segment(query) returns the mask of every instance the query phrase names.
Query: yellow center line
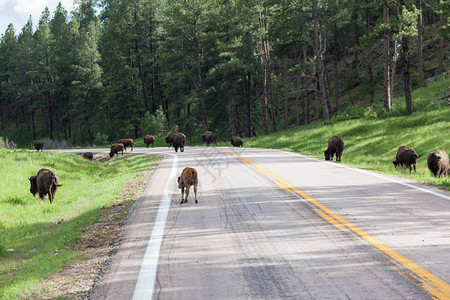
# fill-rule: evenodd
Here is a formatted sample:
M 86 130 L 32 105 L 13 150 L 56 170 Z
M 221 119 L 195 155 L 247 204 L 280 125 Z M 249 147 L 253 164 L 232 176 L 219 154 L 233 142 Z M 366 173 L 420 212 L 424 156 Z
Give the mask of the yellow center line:
M 450 285 L 444 281 L 392 249 L 387 246 L 353 224 L 346 220 L 324 205 L 300 190 L 283 179 L 264 168 L 237 154 L 232 152 L 224 152 L 242 160 L 243 163 L 251 165 L 259 172 L 267 174 L 276 180 L 278 186 L 285 190 L 291 190 L 316 207 L 321 210 L 313 210 L 317 213 L 324 219 L 337 228 L 340 229 L 344 226 L 362 238 L 370 244 L 409 270 L 414 273 L 415 277 L 421 284 L 422 289 L 437 299 L 450 299 Z M 399 273 L 403 275 L 401 271 Z

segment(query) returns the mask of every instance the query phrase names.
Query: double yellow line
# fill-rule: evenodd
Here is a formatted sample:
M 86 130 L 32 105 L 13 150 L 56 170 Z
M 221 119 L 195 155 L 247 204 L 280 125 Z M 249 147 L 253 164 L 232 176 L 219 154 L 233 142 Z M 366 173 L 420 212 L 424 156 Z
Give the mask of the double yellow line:
M 264 173 L 275 179 L 279 187 L 285 190 L 294 192 L 317 208 L 313 210 L 324 219 L 337 228 L 342 230 L 346 228 L 357 235 L 401 265 L 409 271 L 396 269 L 399 273 L 410 280 L 414 280 L 422 289 L 437 299 L 450 299 L 450 285 L 444 281 L 395 251 L 373 237 L 353 224 L 349 222 L 334 212 L 324 205 L 300 190 L 283 179 L 264 168 L 237 154 L 232 152 L 224 152 L 242 160 L 243 163 L 251 165 L 259 172 Z

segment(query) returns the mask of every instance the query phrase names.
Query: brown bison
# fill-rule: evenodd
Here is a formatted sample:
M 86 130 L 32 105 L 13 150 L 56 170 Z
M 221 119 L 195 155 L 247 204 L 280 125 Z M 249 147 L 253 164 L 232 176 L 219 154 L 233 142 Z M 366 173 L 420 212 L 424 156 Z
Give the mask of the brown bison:
M 202 138 L 203 142 L 207 144 L 208 147 L 211 143 L 214 143 L 215 146 L 217 146 L 217 136 L 213 133 L 209 131 L 206 131 L 202 136 Z
M 172 145 L 173 147 L 173 140 L 176 134 L 177 133 L 173 133 L 169 134 L 166 138 L 166 143 L 169 144 L 169 149 Z
M 197 195 L 198 175 L 197 171 L 193 168 L 187 167 L 185 168 L 184 168 L 181 174 L 178 178 L 178 188 L 182 190 L 181 191 L 182 195 L 180 204 L 189 202 L 187 201 L 190 190 L 191 185 L 192 186 L 194 187 L 195 199 L 195 203 L 198 203 Z M 184 199 L 184 193 L 186 190 L 186 196 Z
M 92 161 L 93 159 L 93 153 L 91 152 L 87 152 L 83 153 L 83 158 L 85 158 Z
M 38 193 L 42 201 L 47 193 L 51 205 L 53 202 L 57 188 L 60 187 L 58 178 L 55 173 L 50 170 L 46 168 L 41 168 L 36 175 L 32 176 L 28 178 L 30 182 L 30 191 L 34 196 Z
M 186 140 L 186 136 L 182 133 L 176 133 L 175 135 L 172 143 L 174 147 L 176 152 L 178 151 L 178 148 L 180 148 L 180 151 L 183 152 L 184 152 L 184 148 Z
M 113 157 L 115 155 L 113 154 L 118 154 L 118 152 L 122 152 L 122 156 L 124 151 L 124 145 L 122 143 L 118 143 L 113 145 L 112 144 L 109 155 L 111 156 L 109 157 Z
M 441 176 L 448 176 L 449 168 L 449 158 L 447 153 L 443 150 L 437 150 L 435 151 L 430 153 L 427 160 L 428 167 L 435 177 L 439 178 Z
M 44 147 L 44 143 L 41 141 L 36 141 L 34 144 L 35 148 L 37 151 L 41 151 L 42 152 Z
M 126 151 L 126 147 L 131 146 L 131 151 L 133 151 L 133 139 L 122 139 L 117 142 L 123 144 L 124 148 L 125 152 Z
M 328 148 L 324 151 L 325 159 L 326 160 L 333 160 L 334 154 L 336 154 L 336 161 L 341 161 L 341 157 L 344 149 L 344 144 L 343 140 L 339 137 L 338 136 L 334 136 L 329 139 L 328 144 Z
M 150 135 L 146 135 L 144 138 L 144 142 L 145 142 L 148 149 L 150 143 L 151 145 L 152 143 L 152 147 L 153 149 L 155 140 L 154 136 Z
M 232 136 L 231 139 L 231 145 L 235 147 L 243 147 L 243 142 L 241 138 L 242 137 Z
M 413 167 L 415 172 L 416 170 L 416 162 L 417 158 L 421 157 L 421 155 L 419 155 L 412 149 L 404 145 L 400 146 L 399 147 L 396 155 L 396 159 L 393 162 L 393 163 L 395 167 L 399 166 L 399 165 L 404 167 L 405 168 L 409 168 L 410 172 L 412 171 L 411 164 Z

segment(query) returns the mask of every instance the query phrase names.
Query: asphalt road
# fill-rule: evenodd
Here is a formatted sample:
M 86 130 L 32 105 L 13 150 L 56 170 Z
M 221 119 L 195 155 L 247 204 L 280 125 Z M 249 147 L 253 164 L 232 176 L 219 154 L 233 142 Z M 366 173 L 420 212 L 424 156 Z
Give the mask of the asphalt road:
M 450 193 L 409 180 L 382 175 L 345 166 L 345 152 L 342 163 L 329 162 L 284 151 L 242 148 L 187 147 L 184 153 L 165 148 L 135 148 L 134 153 L 161 153 L 167 155 L 153 175 L 144 193 L 137 202 L 121 241 L 121 245 L 109 266 L 107 274 L 97 283 L 91 299 L 397 299 L 450 299 Z M 195 204 L 192 190 L 187 204 L 180 205 L 181 194 L 176 185 L 176 180 L 183 168 L 188 166 L 196 168 L 199 174 L 199 203 Z

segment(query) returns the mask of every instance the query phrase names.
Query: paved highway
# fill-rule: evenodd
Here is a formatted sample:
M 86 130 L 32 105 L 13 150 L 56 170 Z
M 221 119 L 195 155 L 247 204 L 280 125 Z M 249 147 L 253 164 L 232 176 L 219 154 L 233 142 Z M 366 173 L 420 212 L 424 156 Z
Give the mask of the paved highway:
M 149 180 L 147 188 L 137 202 L 121 240 L 121 245 L 109 266 L 107 274 L 97 283 L 91 299 L 398 299 L 450 299 L 450 193 L 409 180 L 382 175 L 345 166 L 345 153 L 342 163 L 330 162 L 284 151 L 246 148 L 187 147 L 184 153 L 165 148 L 135 148 L 134 153 L 158 153 L 166 156 Z M 196 168 L 199 174 L 199 203 L 195 205 L 192 190 L 187 204 L 180 205 L 181 194 L 176 185 L 176 180 L 183 168 L 188 166 Z M 109 152 L 108 148 L 91 150 Z

